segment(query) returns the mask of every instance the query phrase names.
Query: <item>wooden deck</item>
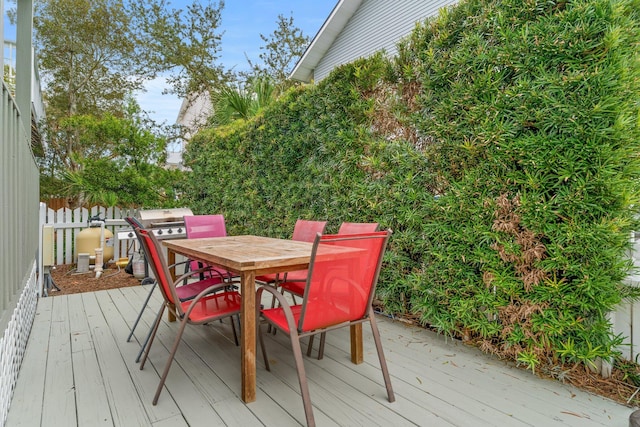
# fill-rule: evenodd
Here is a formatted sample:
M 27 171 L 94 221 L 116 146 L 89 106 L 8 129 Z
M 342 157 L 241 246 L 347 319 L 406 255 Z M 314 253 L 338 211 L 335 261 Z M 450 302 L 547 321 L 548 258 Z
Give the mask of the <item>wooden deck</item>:
M 255 426 L 296 426 L 304 423 L 304 414 L 288 340 L 281 333 L 266 339 L 273 371 L 267 372 L 259 359 L 257 373 L 257 401 L 245 405 L 240 398 L 240 350 L 233 344 L 229 323 L 188 328 L 157 406 L 150 403 L 178 324 L 164 322 L 144 371 L 134 361 L 140 345 L 135 341 L 125 342 L 130 328 L 149 286 L 136 287 L 41 299 L 8 416 L 6 426 Z M 379 324 L 397 402 L 388 403 L 369 329 L 365 324 L 365 364 L 350 364 L 348 328 L 329 334 L 324 360 L 305 359 L 316 420 L 319 426 L 587 426 L 627 427 L 633 409 L 554 381 L 544 380 L 481 353 L 456 341 L 448 340 L 429 331 L 380 317 Z M 153 308 L 147 310 L 137 334 L 143 338 L 159 304 L 160 293 L 156 291 Z

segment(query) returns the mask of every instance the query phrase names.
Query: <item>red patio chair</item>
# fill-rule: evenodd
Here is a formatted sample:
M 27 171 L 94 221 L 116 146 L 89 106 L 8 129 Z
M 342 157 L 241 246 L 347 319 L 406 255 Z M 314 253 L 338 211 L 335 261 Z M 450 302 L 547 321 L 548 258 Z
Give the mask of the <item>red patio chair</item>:
M 256 307 L 259 307 L 263 292 L 270 292 L 278 301 L 280 305 L 276 308 L 258 309 L 267 323 L 289 335 L 294 356 L 308 426 L 315 425 L 300 343 L 303 337 L 316 335 L 330 330 L 366 322 L 370 323 L 387 392 L 389 403 L 395 399 L 372 306 L 377 281 L 385 247 L 390 235 L 389 231 L 378 232 L 349 235 L 318 235 L 314 243 L 307 282 L 301 304 L 291 306 L 283 295 L 271 286 L 262 286 L 258 289 L 256 297 Z M 258 335 L 266 369 L 270 369 L 264 338 L 259 326 Z M 339 256 L 329 256 L 330 250 L 336 247 L 348 248 L 347 252 Z
M 164 302 L 156 318 L 149 341 L 146 345 L 139 369 L 143 369 L 161 321 L 162 315 L 165 309 L 169 310 L 180 322 L 178 331 L 163 373 L 152 403 L 156 405 L 182 337 L 186 325 L 201 325 L 217 320 L 239 315 L 241 307 L 241 296 L 236 290 L 229 290 L 227 283 L 223 282 L 215 284 L 203 290 L 191 300 L 183 302 L 177 294 L 178 284 L 182 282 L 185 277 L 178 277 L 175 281 L 171 281 L 171 274 L 161 251 L 161 247 L 154 235 L 146 230 L 138 230 L 148 248 L 150 257 L 149 261 L 163 295 Z M 231 323 L 236 339 L 236 345 L 238 345 L 233 318 Z
M 353 234 L 374 232 L 378 230 L 379 225 L 377 222 L 371 223 L 362 223 L 346 222 L 342 222 L 337 234 Z
M 308 273 L 307 269 L 284 274 L 283 281 L 277 285 L 282 293 L 287 292 L 292 296 L 294 304 L 296 304 L 296 297 L 302 297 L 303 295 Z M 338 231 L 338 235 L 365 233 L 374 232 L 378 230 L 379 223 L 363 223 L 343 222 Z M 318 352 L 318 360 L 322 359 L 323 355 L 322 351 L 326 337 L 324 333 L 321 336 L 320 350 Z M 307 356 L 311 356 L 313 346 L 314 336 L 310 336 L 307 351 Z
M 313 242 L 317 233 L 323 234 L 326 227 L 327 221 L 315 221 L 298 219 L 295 224 L 292 236 L 292 240 L 300 241 Z M 282 283 L 287 273 L 276 273 L 257 276 L 255 280 L 274 287 L 278 287 L 280 283 Z M 306 277 L 307 273 L 307 270 L 299 270 L 301 271 L 289 272 L 297 277 Z M 276 299 L 272 298 L 271 307 L 275 306 Z M 275 329 L 273 331 L 275 334 Z
M 214 215 L 186 215 L 183 217 L 185 225 L 185 231 L 188 239 L 195 238 L 218 237 L 223 237 L 227 235 L 225 221 L 223 214 L 216 214 Z M 227 281 L 231 281 L 235 275 L 219 267 L 213 266 L 213 269 L 222 275 Z M 197 261 L 191 261 L 188 266 L 194 271 L 206 266 L 202 263 Z M 200 279 L 205 278 L 201 276 Z
M 188 301 L 192 299 L 204 290 L 214 285 L 224 282 L 224 278 L 219 274 L 214 271 L 209 273 L 207 278 L 202 280 L 185 284 L 176 288 L 176 294 L 181 301 Z M 144 229 L 143 225 L 135 218 L 128 217 L 124 219 L 132 226 L 133 230 L 137 237 L 143 251 L 146 261 L 151 259 L 150 252 L 146 242 L 140 234 L 140 229 Z M 146 307 L 158 283 L 154 277 L 153 283 L 130 331 L 127 342 L 130 341 Z M 138 363 L 143 351 L 150 338 L 153 328 L 150 328 L 142 344 L 139 352 L 135 360 Z M 169 267 L 174 267 L 183 263 L 176 263 Z M 234 329 L 234 337 L 237 344 L 237 337 Z
M 285 273 L 281 283 L 277 284 L 282 292 L 289 292 L 292 296 L 295 305 L 295 296 L 302 297 L 308 273 L 308 270 L 301 270 L 293 272 Z M 353 234 L 373 232 L 377 231 L 379 224 L 377 223 L 359 223 L 343 222 L 339 229 L 338 234 L 342 235 L 347 234 Z
M 292 240 L 299 241 L 313 242 L 318 233 L 323 234 L 326 227 L 327 221 L 315 221 L 298 219 L 295 224 L 293 233 Z M 256 281 L 277 287 L 279 283 L 284 280 L 285 275 L 280 273 L 275 274 L 269 274 L 257 276 Z M 303 276 L 303 280 L 306 278 L 307 270 L 300 270 L 300 271 L 285 273 L 295 275 L 296 277 Z

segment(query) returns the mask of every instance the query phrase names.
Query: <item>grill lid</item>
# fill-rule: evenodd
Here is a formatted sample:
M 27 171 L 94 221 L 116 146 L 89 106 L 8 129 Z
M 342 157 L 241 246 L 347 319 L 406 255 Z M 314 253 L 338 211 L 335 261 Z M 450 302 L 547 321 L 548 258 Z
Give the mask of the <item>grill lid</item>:
M 193 215 L 192 211 L 188 208 L 175 208 L 173 209 L 162 209 L 140 210 L 137 213 L 138 218 L 145 227 L 156 227 L 161 226 L 176 225 L 177 222 L 182 226 L 184 222 L 183 217 L 186 215 Z

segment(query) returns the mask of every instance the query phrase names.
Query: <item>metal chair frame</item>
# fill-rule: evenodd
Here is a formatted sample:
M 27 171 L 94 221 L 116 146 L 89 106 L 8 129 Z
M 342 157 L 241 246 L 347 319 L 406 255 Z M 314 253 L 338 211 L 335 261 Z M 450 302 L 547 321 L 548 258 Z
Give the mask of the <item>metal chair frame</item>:
M 390 231 L 349 235 L 317 235 L 314 243 L 307 281 L 302 304 L 291 306 L 285 297 L 273 287 L 266 285 L 259 288 L 256 295 L 256 307 L 263 320 L 271 326 L 281 330 L 290 337 L 305 413 L 306 421 L 308 426 L 315 426 L 313 411 L 301 349 L 300 340 L 305 337 L 324 333 L 328 331 L 348 326 L 352 326 L 366 322 L 370 323 L 383 376 L 389 402 L 394 402 L 395 398 L 372 305 L 381 266 L 383 254 L 390 235 Z M 362 295 L 359 301 L 365 301 L 362 305 L 355 304 L 358 310 L 362 309 L 364 313 L 359 317 L 345 319 L 337 317 L 331 324 L 331 313 L 314 314 L 308 310 L 309 305 L 315 303 L 314 293 L 320 292 L 316 287 L 322 288 L 327 280 L 322 271 L 318 269 L 318 280 L 314 275 L 314 269 L 316 265 L 319 245 L 330 242 L 335 243 L 354 241 L 359 239 L 380 239 L 379 246 L 371 247 L 378 250 L 377 254 L 366 253 L 366 255 L 376 256 L 376 260 L 370 260 L 366 267 L 375 266 L 375 271 L 367 270 L 367 275 L 362 275 L 362 290 L 367 290 L 366 301 Z M 279 308 L 261 309 L 259 304 L 265 291 L 271 293 L 279 304 Z M 258 335 L 266 370 L 271 370 L 262 332 L 259 325 Z M 318 326 L 318 318 L 327 324 L 323 326 Z M 311 316 L 310 324 L 305 324 L 307 316 Z M 286 321 L 286 326 L 283 322 L 283 316 Z M 337 263 L 335 267 L 343 267 Z
M 152 329 L 151 335 L 144 349 L 143 356 L 140 362 L 140 369 L 143 369 L 147 359 L 161 321 L 162 314 L 168 309 L 180 322 L 178 331 L 163 373 L 152 403 L 156 405 L 164 385 L 187 324 L 198 325 L 205 324 L 228 317 L 239 315 L 241 308 L 241 296 L 236 290 L 229 290 L 228 283 L 221 281 L 201 291 L 190 301 L 181 301 L 176 292 L 177 285 L 183 281 L 185 274 L 173 280 L 168 266 L 162 255 L 160 246 L 155 236 L 147 230 L 138 230 L 150 253 L 151 260 L 150 265 L 159 284 L 164 300 Z M 237 346 L 238 344 L 235 324 L 232 319 L 231 324 Z
M 209 277 L 195 282 L 187 283 L 188 278 L 183 281 L 184 284 L 177 289 L 178 298 L 183 302 L 188 301 L 196 297 L 203 289 L 216 284 L 224 282 L 224 278 L 215 270 L 211 271 L 203 267 L 202 272 L 208 272 Z M 129 217 L 124 219 L 132 226 L 133 230 L 137 237 L 146 259 L 150 259 L 150 253 L 147 244 L 140 234 L 140 230 L 144 228 L 141 223 L 134 218 Z M 130 342 L 155 289 L 158 283 L 154 278 L 152 285 L 146 297 L 127 338 L 127 342 Z M 153 328 L 150 328 L 135 359 L 136 363 L 139 362 L 144 349 L 150 338 Z M 173 264 L 168 268 L 174 268 L 179 265 L 189 262 L 190 261 L 185 261 Z M 234 328 L 234 336 L 237 345 L 238 341 Z

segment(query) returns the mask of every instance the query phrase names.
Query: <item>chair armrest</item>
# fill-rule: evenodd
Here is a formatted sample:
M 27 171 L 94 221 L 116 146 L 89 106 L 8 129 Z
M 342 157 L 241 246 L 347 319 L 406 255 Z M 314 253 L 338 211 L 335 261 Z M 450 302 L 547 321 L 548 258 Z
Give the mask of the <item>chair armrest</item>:
M 291 306 L 283 294 L 279 293 L 277 289 L 273 287 L 268 285 L 263 286 L 259 287 L 256 293 L 256 309 L 259 314 L 260 311 L 262 294 L 265 290 L 273 295 L 277 300 L 283 310 L 290 331 L 297 329 L 294 316 L 291 309 Z
M 174 268 L 177 266 L 184 264 L 190 261 L 191 260 L 185 260 L 187 261 L 182 261 L 174 263 L 168 266 L 169 269 Z
M 198 274 L 206 272 L 214 272 L 219 276 L 222 281 L 224 281 L 224 277 L 216 270 L 215 269 L 208 266 L 207 267 L 201 268 L 197 270 L 187 272 L 178 277 L 174 280 L 173 285 L 176 286 L 179 282 L 184 281 L 189 278 L 195 274 Z

